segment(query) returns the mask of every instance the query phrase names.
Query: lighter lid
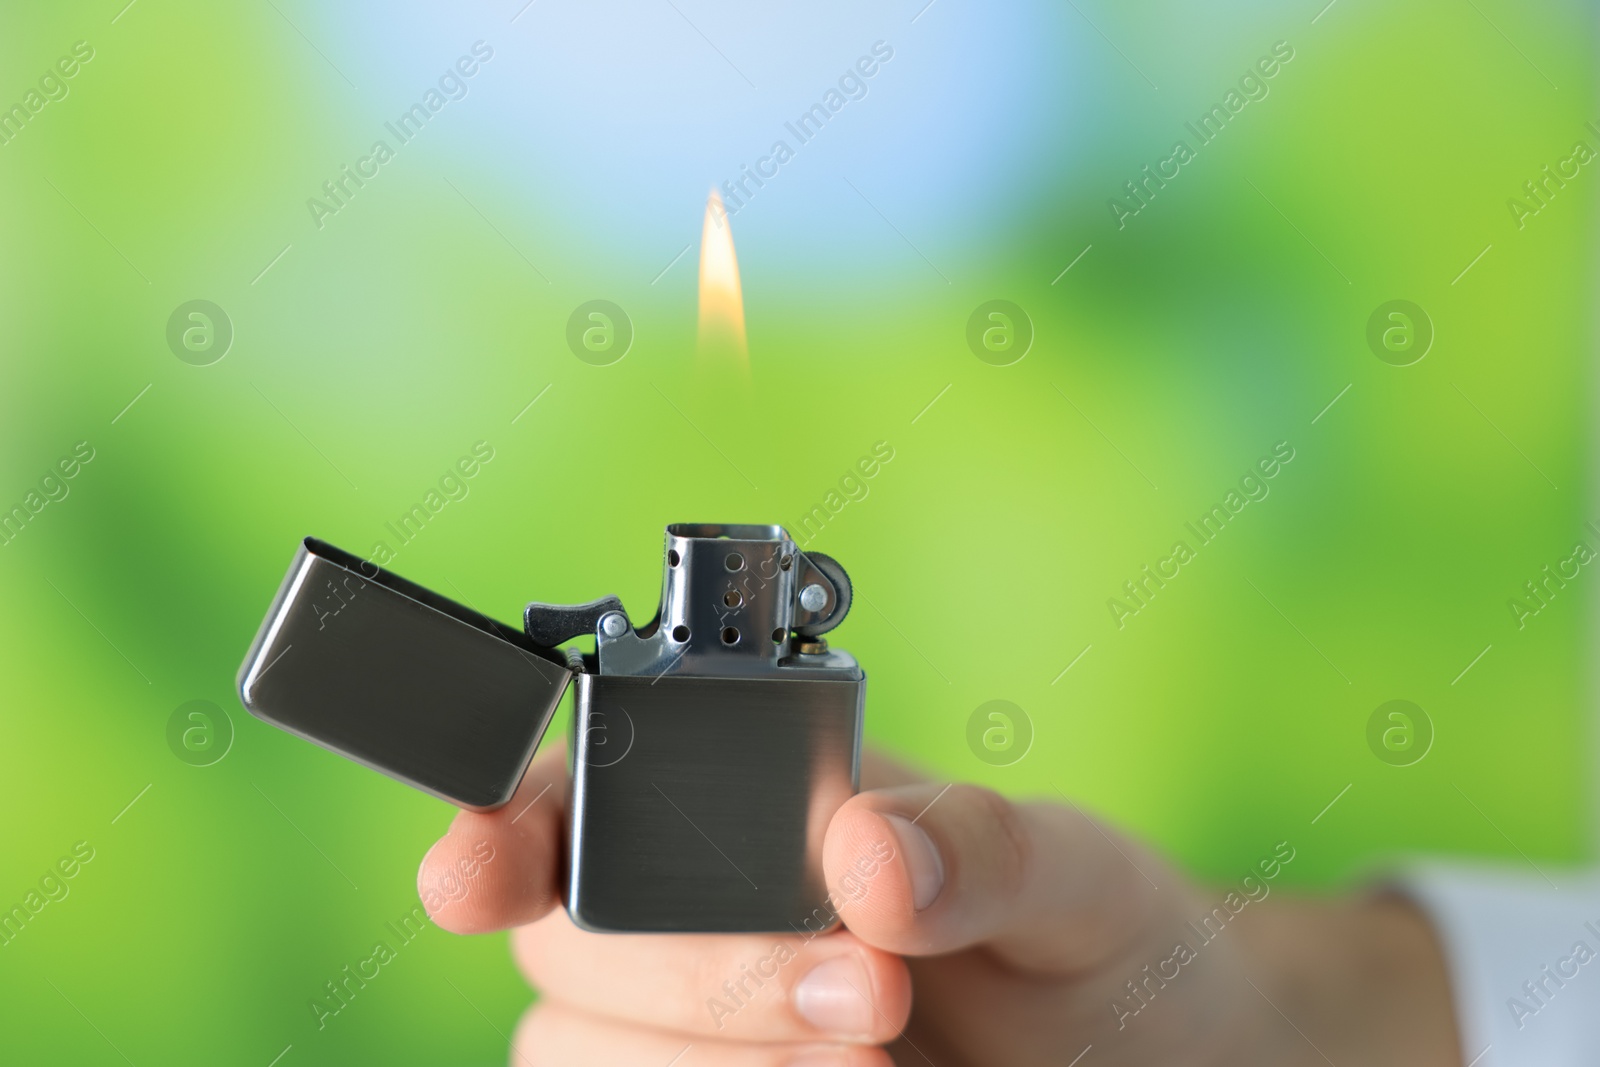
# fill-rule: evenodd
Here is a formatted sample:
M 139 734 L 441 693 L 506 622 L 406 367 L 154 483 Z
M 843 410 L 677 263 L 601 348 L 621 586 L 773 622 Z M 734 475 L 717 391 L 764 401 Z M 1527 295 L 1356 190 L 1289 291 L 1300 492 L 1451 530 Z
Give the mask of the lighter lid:
M 238 686 L 243 705 L 260 719 L 470 811 L 488 811 L 510 801 L 573 675 L 560 652 L 534 644 L 525 634 L 322 541 L 305 538 L 239 671 Z

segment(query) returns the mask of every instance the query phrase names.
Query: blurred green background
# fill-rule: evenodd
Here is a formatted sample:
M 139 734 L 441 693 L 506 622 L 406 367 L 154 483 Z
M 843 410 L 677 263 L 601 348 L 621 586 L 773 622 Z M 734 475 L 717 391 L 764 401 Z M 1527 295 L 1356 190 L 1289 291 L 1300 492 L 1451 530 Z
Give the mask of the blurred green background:
M 363 554 L 479 440 L 495 457 L 391 564 L 404 575 L 512 620 L 525 600 L 576 601 L 618 592 L 637 618 L 654 611 L 663 525 L 676 521 L 800 522 L 879 441 L 894 457 L 810 542 L 848 566 L 861 596 L 837 638 L 870 672 L 869 739 L 941 776 L 1076 801 L 1154 842 L 1202 878 L 1234 879 L 1282 839 L 1298 849 L 1284 879 L 1308 888 L 1345 885 L 1403 854 L 1472 854 L 1547 873 L 1592 855 L 1589 566 L 1520 624 L 1509 602 L 1595 536 L 1590 495 L 1596 169 L 1574 147 L 1600 148 L 1592 10 L 1576 3 L 1109 4 L 824 3 L 759 10 L 702 0 L 395 6 L 111 2 L 7 6 L 0 18 L 0 106 L 21 106 L 0 143 L 0 508 L 28 513 L 0 548 L 5 693 L 0 731 L 0 907 L 43 904 L 0 949 L 1 1060 L 19 1063 L 497 1063 L 529 998 L 500 936 L 463 939 L 429 928 L 322 1030 L 308 1002 L 414 906 L 416 865 L 452 813 L 439 803 L 251 719 L 238 704 L 232 677 L 297 543 L 311 533 Z M 696 259 L 705 192 L 753 167 L 779 138 L 798 150 L 733 216 L 749 324 L 749 374 L 695 359 Z M 636 333 L 625 359 L 594 367 L 566 347 L 567 316 L 591 298 L 619 303 Z M 968 317 L 995 298 L 1020 306 L 1034 335 L 1024 359 L 996 367 L 967 346 Z M 168 318 L 197 298 L 220 306 L 234 335 L 221 360 L 196 366 L 168 347 Z M 1420 306 L 1434 334 L 1424 359 L 1380 358 L 1366 338 L 1373 311 L 1397 298 Z M 1209 545 L 1185 531 L 1281 441 L 1295 456 Z M 894 56 L 802 147 L 784 129 L 881 40 Z M 1395 698 L 1420 706 L 1434 735 L 1421 760 L 1368 747 L 1368 718 Z M 493 54 L 406 144 L 385 130 L 481 40 Z M 198 699 L 222 708 L 231 744 L 186 762 L 167 737 L 176 709 Z M 997 698 L 1022 708 L 1032 741 L 998 754 L 968 746 L 968 718 Z M 1277 46 L 1293 53 L 1207 145 L 1187 130 Z M 1196 555 L 1120 628 L 1108 602 L 1183 539 Z M 1195 153 L 1121 228 L 1109 203 L 1182 138 Z M 383 139 L 394 154 L 320 226 L 307 202 Z M 80 841 L 94 855 L 47 900 L 40 885 Z M 94 457 L 67 480 L 42 482 L 83 441 Z

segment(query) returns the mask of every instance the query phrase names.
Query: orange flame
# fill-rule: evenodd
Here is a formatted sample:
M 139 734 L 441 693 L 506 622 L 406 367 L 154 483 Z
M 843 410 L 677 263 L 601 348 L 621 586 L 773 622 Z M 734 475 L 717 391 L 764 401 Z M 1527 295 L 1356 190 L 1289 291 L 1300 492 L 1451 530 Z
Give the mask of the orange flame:
M 718 191 L 712 190 L 708 199 L 703 225 L 699 270 L 699 344 L 702 355 L 730 351 L 737 355 L 741 364 L 747 360 L 747 350 L 744 311 L 738 265 L 727 212 Z

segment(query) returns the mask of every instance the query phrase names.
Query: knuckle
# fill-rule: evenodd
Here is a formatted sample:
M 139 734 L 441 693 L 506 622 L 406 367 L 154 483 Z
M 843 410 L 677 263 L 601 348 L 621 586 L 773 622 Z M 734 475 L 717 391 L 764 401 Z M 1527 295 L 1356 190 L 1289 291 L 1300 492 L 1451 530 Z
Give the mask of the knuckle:
M 683 996 L 675 999 L 673 1026 L 692 1032 L 714 1033 L 724 1036 L 761 1030 L 771 1025 L 776 1007 L 782 1000 L 775 968 L 770 966 L 771 955 L 751 947 L 751 951 L 740 953 L 713 951 L 698 953 L 689 967 Z
M 551 1047 L 553 1022 L 549 1009 L 543 1005 L 536 1003 L 528 1008 L 521 1016 L 513 1033 L 507 1062 L 522 1067 L 540 1067 L 553 1061 L 545 1058 L 545 1051 Z
M 514 928 L 511 933 L 510 944 L 514 961 L 526 982 L 537 989 L 547 988 L 552 969 L 549 964 L 551 938 L 547 924 L 542 921 Z
M 1019 886 L 1032 861 L 1032 841 L 1018 808 L 994 790 L 979 786 L 962 784 L 952 788 L 961 809 L 970 812 L 973 819 L 983 867 L 989 876 L 1002 885 Z
M 727 963 L 717 953 L 699 953 L 692 958 L 687 968 L 681 988 L 686 995 L 674 998 L 673 1011 L 679 1028 L 697 1032 L 720 1031 L 733 1024 L 738 1009 L 724 1006 L 721 984 L 726 978 Z

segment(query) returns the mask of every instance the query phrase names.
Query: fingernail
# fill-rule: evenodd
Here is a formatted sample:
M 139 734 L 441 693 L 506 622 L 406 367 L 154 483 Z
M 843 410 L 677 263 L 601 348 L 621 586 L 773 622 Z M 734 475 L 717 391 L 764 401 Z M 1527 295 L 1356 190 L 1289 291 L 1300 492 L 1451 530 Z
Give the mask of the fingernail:
M 873 1011 L 867 997 L 870 990 L 869 979 L 859 958 L 852 953 L 835 957 L 815 967 L 796 985 L 793 995 L 796 1010 L 811 1025 L 817 1029 L 849 1037 L 867 1036 L 872 1029 Z
M 925 910 L 938 896 L 944 883 L 945 872 L 938 850 L 927 833 L 911 821 L 899 815 L 887 814 L 886 818 L 895 829 L 912 888 L 914 905 L 917 911 Z

